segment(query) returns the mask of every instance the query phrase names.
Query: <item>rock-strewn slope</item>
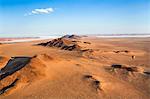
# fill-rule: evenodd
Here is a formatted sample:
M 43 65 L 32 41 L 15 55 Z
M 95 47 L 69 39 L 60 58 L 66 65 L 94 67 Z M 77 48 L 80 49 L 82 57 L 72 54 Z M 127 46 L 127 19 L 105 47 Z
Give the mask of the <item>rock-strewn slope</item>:
M 76 50 L 77 51 L 81 49 L 81 47 L 72 39 L 76 39 L 80 37 L 73 35 L 67 35 L 65 36 L 64 36 L 60 38 L 54 39 L 48 42 L 44 43 L 37 44 L 39 45 L 49 47 L 54 47 L 59 48 L 63 50 L 74 51 Z

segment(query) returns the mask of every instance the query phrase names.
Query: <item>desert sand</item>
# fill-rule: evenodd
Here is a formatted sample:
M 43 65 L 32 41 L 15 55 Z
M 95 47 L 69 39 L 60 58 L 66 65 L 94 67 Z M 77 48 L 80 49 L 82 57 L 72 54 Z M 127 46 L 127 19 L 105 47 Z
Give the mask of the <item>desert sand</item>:
M 0 44 L 0 99 L 149 99 L 150 97 L 150 38 L 104 38 L 88 37 L 68 36 L 64 36 L 64 37 L 52 40 L 43 40 L 37 41 L 16 43 L 4 44 Z

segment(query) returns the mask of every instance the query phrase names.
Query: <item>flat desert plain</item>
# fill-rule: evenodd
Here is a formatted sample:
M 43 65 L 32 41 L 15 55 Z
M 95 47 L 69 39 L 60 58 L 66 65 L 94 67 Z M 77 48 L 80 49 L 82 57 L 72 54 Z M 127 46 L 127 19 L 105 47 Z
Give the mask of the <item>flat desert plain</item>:
M 52 40 L 46 40 L 27 42 L 0 44 L 0 99 L 150 99 L 150 38 L 107 38 L 85 37 L 69 37 L 64 37 Z

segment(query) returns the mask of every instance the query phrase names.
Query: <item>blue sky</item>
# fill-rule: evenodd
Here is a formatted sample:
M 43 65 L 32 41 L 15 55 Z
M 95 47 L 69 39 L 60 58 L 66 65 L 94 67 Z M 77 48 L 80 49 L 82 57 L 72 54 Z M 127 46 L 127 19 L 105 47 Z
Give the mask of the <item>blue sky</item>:
M 0 36 L 20 36 L 53 35 L 66 33 L 89 34 L 93 34 L 116 33 L 150 33 L 150 0 L 0 0 Z

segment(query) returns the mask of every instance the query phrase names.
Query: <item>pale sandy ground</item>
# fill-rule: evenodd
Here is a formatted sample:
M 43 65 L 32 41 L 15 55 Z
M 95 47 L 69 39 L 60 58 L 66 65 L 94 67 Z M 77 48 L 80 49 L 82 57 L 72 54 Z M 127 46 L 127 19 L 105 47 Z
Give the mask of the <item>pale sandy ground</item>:
M 32 82 L 27 82 L 18 84 L 12 91 L 3 95 L 0 95 L 0 99 L 150 99 L 150 75 L 145 75 L 142 71 L 150 69 L 150 38 L 120 38 L 122 39 L 116 38 L 112 39 L 102 38 L 82 38 L 81 40 L 82 42 L 87 41 L 91 43 L 91 44 L 78 43 L 83 47 L 93 49 L 94 53 L 91 54 L 85 53 L 85 55 L 81 55 L 81 53 L 74 51 L 67 51 L 61 50 L 57 48 L 44 47 L 40 46 L 35 46 L 33 45 L 43 41 L 29 42 L 9 44 L 4 44 L 0 45 L 0 56 L 6 57 L 19 56 L 31 56 L 38 55 L 45 67 L 40 69 L 46 74 L 40 78 L 38 78 Z M 113 71 L 108 70 L 112 64 L 120 64 L 133 67 L 138 67 L 138 72 L 125 74 L 116 71 L 112 72 Z M 97 86 L 93 84 L 95 80 L 100 82 L 99 86 L 100 90 L 95 87 Z M 117 53 L 113 51 L 121 51 L 126 50 L 130 52 L 128 53 L 123 52 Z M 45 54 L 49 56 L 48 58 L 44 57 L 40 57 L 41 54 Z M 93 78 L 85 78 L 86 75 L 91 75 Z M 0 64 L 1 69 L 6 63 L 2 63 L 4 64 Z M 39 64 L 35 62 L 35 66 L 39 66 Z M 133 60 L 132 57 L 134 54 L 135 58 Z

